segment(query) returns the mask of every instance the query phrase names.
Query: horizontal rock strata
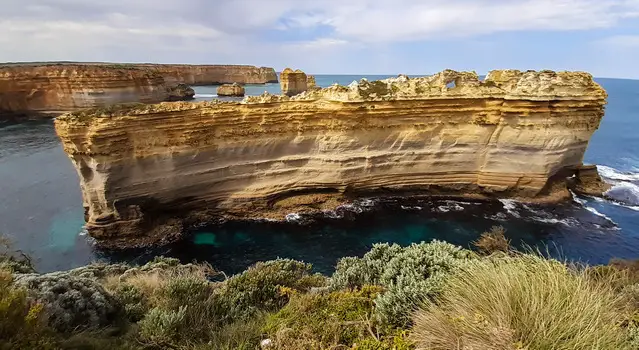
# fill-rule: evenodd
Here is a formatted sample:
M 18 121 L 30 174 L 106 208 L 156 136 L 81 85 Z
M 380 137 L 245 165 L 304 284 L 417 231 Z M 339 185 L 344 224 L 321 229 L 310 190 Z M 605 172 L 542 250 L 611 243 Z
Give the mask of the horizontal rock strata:
M 219 215 L 236 218 L 282 218 L 290 212 L 311 212 L 331 208 L 351 198 L 374 195 L 442 195 L 483 199 L 509 197 L 532 201 L 558 200 L 568 195 L 566 178 L 582 172 L 592 175 L 582 164 L 584 152 L 603 115 L 607 94 L 587 73 L 573 72 L 493 71 L 481 82 L 474 73 L 447 71 L 431 76 L 411 79 L 404 76 L 381 81 L 366 81 L 304 92 L 293 97 L 270 95 L 247 97 L 241 102 L 166 103 L 124 108 L 105 114 L 99 110 L 67 114 L 56 119 L 56 130 L 80 176 L 89 234 L 106 241 L 131 242 L 134 237 L 141 239 L 161 239 L 181 231 L 184 226 L 204 222 Z
M 0 67 L 0 118 L 23 115 L 27 116 L 41 114 L 57 114 L 82 108 L 96 107 L 117 103 L 139 102 L 144 103 L 155 103 L 163 101 L 169 97 L 168 89 L 162 76 L 154 72 L 132 68 L 125 69 L 114 66 L 80 65 L 21 66 L 16 65 Z
M 152 103 L 179 99 L 182 94 L 186 100 L 193 96 L 183 84 L 198 85 L 225 83 L 258 83 L 277 82 L 277 77 L 273 68 L 235 65 L 178 65 L 79 63 L 28 63 L 26 64 L 8 64 L 0 65 L 0 119 L 54 115 L 83 108 L 100 107 L 112 104 L 133 102 Z

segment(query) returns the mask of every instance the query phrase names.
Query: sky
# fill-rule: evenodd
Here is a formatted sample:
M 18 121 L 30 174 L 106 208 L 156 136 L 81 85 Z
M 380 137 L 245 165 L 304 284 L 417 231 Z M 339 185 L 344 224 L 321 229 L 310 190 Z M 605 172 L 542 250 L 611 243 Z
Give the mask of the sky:
M 493 69 L 540 69 L 589 71 L 598 77 L 639 78 L 639 0 L 192 0 L 188 1 L 164 0 L 0 0 L 0 61 L 54 61 L 58 60 L 211 64 L 245 64 L 274 67 L 278 72 L 287 66 L 314 74 L 431 74 L 445 69 L 470 70 L 483 74 Z

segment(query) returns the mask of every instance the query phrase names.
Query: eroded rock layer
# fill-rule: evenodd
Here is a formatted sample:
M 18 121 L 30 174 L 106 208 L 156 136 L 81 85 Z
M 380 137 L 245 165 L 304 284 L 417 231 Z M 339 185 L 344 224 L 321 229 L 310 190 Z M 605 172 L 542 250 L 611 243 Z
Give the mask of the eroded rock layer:
M 0 120 L 7 118 L 56 115 L 62 112 L 128 102 L 153 103 L 178 99 L 183 95 L 186 100 L 193 96 L 185 85 L 201 85 L 223 83 L 260 83 L 277 82 L 277 77 L 273 68 L 236 65 L 181 65 L 135 64 L 75 63 L 28 63 L 24 64 L 8 64 L 0 65 Z
M 148 68 L 162 75 L 168 83 L 185 83 L 189 85 L 209 85 L 238 83 L 243 84 L 253 84 L 278 83 L 277 74 L 273 68 L 265 67 L 258 67 L 246 65 L 183 65 L 161 64 L 135 64 L 134 66 L 140 68 Z
M 607 94 L 586 72 L 543 72 L 493 71 L 481 82 L 475 73 L 447 71 L 431 76 L 411 79 L 404 76 L 382 81 L 356 83 L 308 91 L 293 97 L 269 95 L 247 97 L 241 102 L 166 103 L 125 108 L 107 115 L 95 110 L 64 115 L 56 120 L 56 129 L 68 154 L 79 173 L 90 235 L 109 241 L 131 242 L 134 236 L 143 239 L 162 239 L 179 232 L 187 225 L 204 222 L 218 215 L 237 218 L 283 218 L 286 213 L 316 211 L 334 207 L 353 197 L 392 194 L 461 196 L 478 199 L 512 197 L 533 201 L 556 200 L 567 197 L 566 178 L 579 172 L 588 142 L 603 116 Z
M 130 68 L 122 68 L 115 66 L 87 65 L 70 65 L 52 65 L 32 66 L 12 65 L 0 67 L 0 119 L 4 116 L 8 117 L 25 115 L 42 114 L 58 114 L 62 112 L 85 108 L 103 106 L 116 103 L 138 102 L 145 103 L 154 103 L 166 100 L 170 94 L 162 76 L 152 71 Z

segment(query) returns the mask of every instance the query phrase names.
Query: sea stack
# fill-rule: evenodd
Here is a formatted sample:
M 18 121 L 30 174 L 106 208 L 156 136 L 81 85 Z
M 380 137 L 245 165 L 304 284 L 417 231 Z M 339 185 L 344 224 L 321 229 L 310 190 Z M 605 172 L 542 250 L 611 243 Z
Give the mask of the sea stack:
M 500 70 L 491 72 L 481 81 L 475 72 L 444 71 L 431 76 L 412 78 L 404 76 L 378 81 L 363 80 L 346 86 L 335 85 L 291 97 L 279 95 L 246 96 L 242 102 L 177 102 L 125 107 L 107 112 L 97 109 L 65 114 L 54 121 L 56 129 L 66 152 L 79 173 L 89 234 L 106 245 L 125 246 L 143 242 L 161 242 L 178 236 L 186 228 L 220 218 L 243 219 L 269 218 L 282 221 L 288 213 L 314 213 L 333 208 L 358 197 L 385 196 L 438 196 L 484 200 L 511 198 L 527 202 L 559 201 L 570 198 L 569 179 L 581 177 L 580 188 L 597 189 L 595 171 L 582 164 L 584 153 L 603 116 L 607 93 L 585 72 L 569 72 Z M 290 70 L 282 76 L 289 83 Z
M 229 96 L 240 97 L 245 95 L 245 88 L 236 83 L 232 83 L 234 84 L 226 84 L 222 85 L 217 88 L 216 92 L 218 96 Z
M 301 93 L 308 90 L 307 81 L 307 75 L 299 69 L 294 71 L 290 68 L 286 68 L 281 72 L 280 77 L 280 82 L 282 94 L 289 96 L 293 96 Z

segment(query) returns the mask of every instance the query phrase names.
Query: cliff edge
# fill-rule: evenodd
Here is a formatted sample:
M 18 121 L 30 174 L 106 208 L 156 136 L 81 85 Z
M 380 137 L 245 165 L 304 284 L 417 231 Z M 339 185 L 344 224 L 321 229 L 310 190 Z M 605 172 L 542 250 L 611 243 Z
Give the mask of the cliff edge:
M 274 95 L 250 96 L 239 102 L 166 103 L 123 107 L 115 111 L 91 110 L 67 114 L 55 119 L 56 130 L 80 177 L 89 234 L 105 242 L 126 245 L 137 240 L 157 241 L 178 235 L 186 227 L 219 217 L 283 219 L 286 214 L 312 212 L 333 208 L 350 199 L 365 196 L 396 195 L 430 195 L 463 197 L 476 199 L 513 198 L 529 201 L 556 201 L 569 197 L 567 178 L 578 174 L 588 142 L 603 117 L 607 94 L 586 72 L 491 71 L 482 82 L 475 73 L 447 71 L 420 78 L 399 77 L 380 81 L 360 81 L 349 85 L 310 90 L 294 96 Z

